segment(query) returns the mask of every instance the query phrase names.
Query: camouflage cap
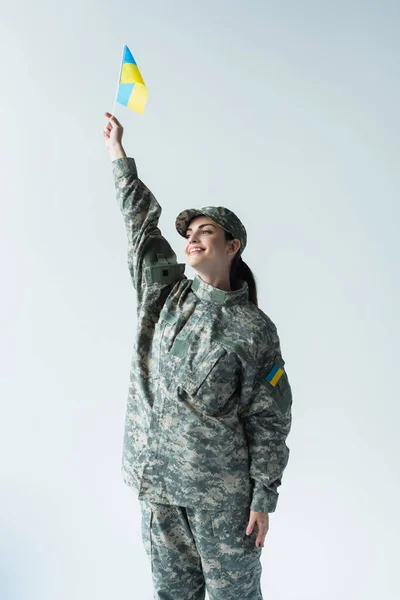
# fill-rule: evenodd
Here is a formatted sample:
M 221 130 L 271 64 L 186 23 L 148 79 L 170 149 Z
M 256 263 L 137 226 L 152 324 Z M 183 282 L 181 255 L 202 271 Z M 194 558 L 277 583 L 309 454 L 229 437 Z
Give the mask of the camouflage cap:
M 243 251 L 247 242 L 247 235 L 245 227 L 236 215 L 231 211 L 224 207 L 209 206 L 199 209 L 187 209 L 181 212 L 176 219 L 176 228 L 179 234 L 185 237 L 187 229 L 191 220 L 196 216 L 204 215 L 211 219 L 225 230 L 233 235 L 235 239 L 239 239 L 241 243 L 239 251 L 240 255 Z

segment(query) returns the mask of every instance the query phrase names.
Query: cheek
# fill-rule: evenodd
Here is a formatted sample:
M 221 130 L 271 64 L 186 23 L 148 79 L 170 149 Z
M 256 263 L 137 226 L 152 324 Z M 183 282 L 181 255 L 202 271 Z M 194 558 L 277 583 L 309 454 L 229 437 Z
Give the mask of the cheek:
M 213 240 L 212 242 L 210 241 L 208 245 L 210 252 L 211 252 L 216 255 L 221 255 L 224 253 L 225 249 L 224 244 L 222 243 L 218 240 Z
M 215 239 L 211 239 L 207 240 L 207 247 L 216 252 L 218 252 L 220 248 L 220 244 L 219 240 Z

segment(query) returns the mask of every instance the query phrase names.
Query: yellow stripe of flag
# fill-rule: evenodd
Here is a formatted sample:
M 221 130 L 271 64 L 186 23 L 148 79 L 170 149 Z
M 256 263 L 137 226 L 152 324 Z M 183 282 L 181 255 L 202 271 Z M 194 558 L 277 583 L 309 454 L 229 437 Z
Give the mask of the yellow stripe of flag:
M 145 104 L 147 100 L 148 95 L 148 91 L 145 85 L 139 83 L 135 83 L 135 85 L 131 94 L 128 102 L 127 107 L 139 113 L 143 113 Z
M 283 374 L 284 372 L 280 367 L 270 382 L 271 383 L 274 387 L 279 380 Z
M 138 83 L 144 85 L 144 81 L 138 68 L 136 64 L 128 63 L 123 63 L 122 69 L 120 83 L 125 84 L 134 83 Z

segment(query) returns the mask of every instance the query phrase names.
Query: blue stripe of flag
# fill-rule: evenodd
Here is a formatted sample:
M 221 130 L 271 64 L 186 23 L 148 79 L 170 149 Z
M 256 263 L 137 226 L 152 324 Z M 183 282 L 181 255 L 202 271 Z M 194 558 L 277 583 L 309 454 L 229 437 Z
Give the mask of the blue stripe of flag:
M 275 364 L 271 371 L 268 374 L 265 379 L 270 382 L 273 378 L 277 372 L 279 368 L 277 364 Z
M 136 62 L 133 57 L 128 47 L 126 45 L 125 48 L 123 62 L 126 63 L 131 63 L 136 64 Z
M 127 84 L 120 84 L 118 90 L 117 102 L 125 106 L 127 106 L 132 92 L 133 91 L 134 83 L 129 83 Z

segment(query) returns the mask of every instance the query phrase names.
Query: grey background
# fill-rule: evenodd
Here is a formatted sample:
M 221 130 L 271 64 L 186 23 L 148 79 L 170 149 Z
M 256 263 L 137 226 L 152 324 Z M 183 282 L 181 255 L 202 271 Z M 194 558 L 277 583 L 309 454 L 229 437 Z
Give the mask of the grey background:
M 123 43 L 131 48 L 149 88 L 149 100 L 143 117 L 119 106 L 116 113 L 126 127 L 125 148 L 137 161 L 139 174 L 163 206 L 161 229 L 183 261 L 183 241 L 174 230 L 175 215 L 185 207 L 222 204 L 236 211 L 247 227 L 249 242 L 243 257 L 257 276 L 260 306 L 276 322 L 294 395 L 293 428 L 288 441 L 291 455 L 262 555 L 264 597 L 276 600 L 397 599 L 400 591 L 397 575 L 399 527 L 398 442 L 399 280 L 399 4 L 395 1 L 186 2 L 182 1 L 33 3 L 19 0 L 1 4 L 0 52 L 1 187 L 0 254 L 1 259 L 0 596 L 7 599 L 73 600 L 152 597 L 150 567 L 140 539 L 140 513 L 135 494 L 124 486 L 120 474 L 123 428 L 135 319 L 135 302 L 126 262 L 126 235 L 115 199 L 110 165 L 101 134 L 104 112 L 112 108 Z

